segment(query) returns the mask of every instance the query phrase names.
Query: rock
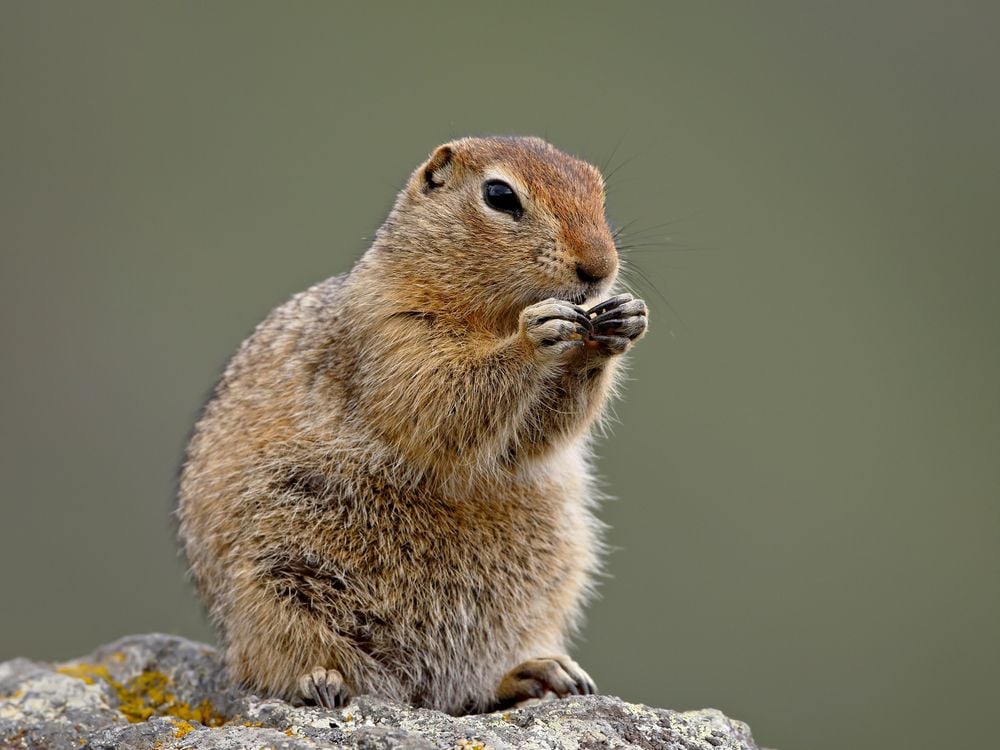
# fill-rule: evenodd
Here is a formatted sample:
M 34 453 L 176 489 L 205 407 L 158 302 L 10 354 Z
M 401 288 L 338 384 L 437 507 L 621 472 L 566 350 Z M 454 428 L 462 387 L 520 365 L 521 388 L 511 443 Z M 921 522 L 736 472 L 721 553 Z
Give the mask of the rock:
M 610 696 L 577 697 L 541 703 L 501 713 L 456 717 L 362 695 L 344 709 L 331 711 L 252 696 L 227 684 L 219 654 L 211 647 L 172 636 L 153 634 L 127 637 L 98 649 L 82 659 L 58 665 L 19 659 L 0 664 L 0 748 L 44 748 L 48 750 L 181 749 L 233 750 L 237 748 L 268 748 L 292 750 L 323 748 L 354 748 L 358 750 L 522 750 L 628 748 L 675 750 L 756 750 L 748 726 L 711 709 L 683 713 L 628 703 Z

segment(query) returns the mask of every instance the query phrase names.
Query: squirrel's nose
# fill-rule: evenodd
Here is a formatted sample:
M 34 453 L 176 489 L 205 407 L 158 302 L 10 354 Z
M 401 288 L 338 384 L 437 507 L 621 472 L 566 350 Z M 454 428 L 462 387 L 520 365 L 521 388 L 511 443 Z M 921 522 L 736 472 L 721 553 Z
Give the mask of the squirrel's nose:
M 602 281 L 616 272 L 617 264 L 616 254 L 613 246 L 606 242 L 594 241 L 586 244 L 584 248 L 577 251 L 576 274 L 580 281 L 586 283 L 593 283 Z
M 589 270 L 581 263 L 576 263 L 576 275 L 581 282 L 588 283 L 593 283 L 602 280 L 607 274 L 595 275 L 601 271 L 596 272 Z

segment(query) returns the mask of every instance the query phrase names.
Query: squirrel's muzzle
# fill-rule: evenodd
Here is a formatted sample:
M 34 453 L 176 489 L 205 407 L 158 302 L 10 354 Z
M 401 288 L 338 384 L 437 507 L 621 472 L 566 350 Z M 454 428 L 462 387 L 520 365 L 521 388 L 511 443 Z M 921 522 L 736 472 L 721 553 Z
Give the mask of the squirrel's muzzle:
M 576 258 L 576 275 L 581 282 L 591 284 L 603 281 L 616 273 L 618 264 L 617 253 L 613 244 L 609 239 L 595 238 L 577 246 L 575 254 Z

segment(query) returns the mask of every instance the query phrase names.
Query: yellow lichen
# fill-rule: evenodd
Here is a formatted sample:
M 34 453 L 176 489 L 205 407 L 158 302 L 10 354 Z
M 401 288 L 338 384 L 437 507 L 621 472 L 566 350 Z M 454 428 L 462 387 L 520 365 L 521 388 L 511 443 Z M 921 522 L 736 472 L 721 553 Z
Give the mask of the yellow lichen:
M 180 720 L 174 722 L 176 728 L 174 732 L 174 736 L 177 740 L 194 731 L 195 727 L 189 722 L 184 720 Z
M 118 698 L 120 711 L 131 723 L 142 722 L 154 715 L 169 716 L 186 721 L 196 721 L 207 726 L 221 726 L 226 718 L 216 711 L 207 700 L 193 706 L 186 702 L 180 701 L 169 690 L 170 678 L 158 671 L 144 671 L 124 684 L 111 677 L 106 666 L 98 664 L 79 663 L 58 666 L 57 671 L 65 675 L 80 679 L 88 685 L 100 680 L 111 686 Z
M 95 665 L 80 663 L 78 664 L 69 664 L 58 667 L 56 671 L 64 675 L 81 680 L 89 685 L 95 683 L 95 679 L 100 679 L 111 682 L 111 679 L 106 667 L 99 665 Z

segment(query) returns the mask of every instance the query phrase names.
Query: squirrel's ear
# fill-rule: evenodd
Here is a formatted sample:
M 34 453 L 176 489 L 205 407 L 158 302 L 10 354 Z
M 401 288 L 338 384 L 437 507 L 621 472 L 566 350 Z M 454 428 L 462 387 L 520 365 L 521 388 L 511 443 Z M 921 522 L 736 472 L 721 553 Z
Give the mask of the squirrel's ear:
M 421 190 L 426 194 L 443 185 L 451 178 L 454 168 L 454 153 L 451 147 L 446 144 L 437 148 L 421 170 L 422 178 Z

